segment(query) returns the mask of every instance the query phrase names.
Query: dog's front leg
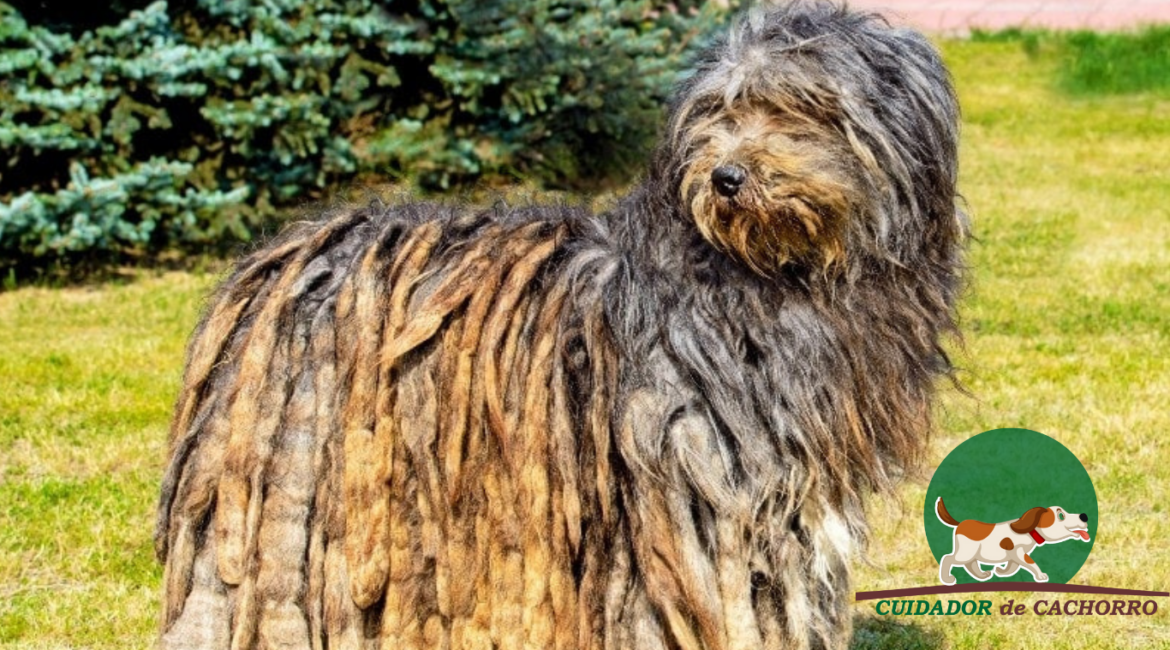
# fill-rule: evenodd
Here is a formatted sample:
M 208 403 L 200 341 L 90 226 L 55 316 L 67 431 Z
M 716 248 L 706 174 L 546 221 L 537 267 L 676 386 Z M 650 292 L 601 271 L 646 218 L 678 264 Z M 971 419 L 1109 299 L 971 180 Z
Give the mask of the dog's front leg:
M 1048 576 L 1040 570 L 1038 566 L 1034 564 L 1025 564 L 1021 565 L 1033 575 L 1034 579 L 1038 582 L 1047 582 Z
M 1017 563 L 1031 574 L 1037 582 L 1047 582 L 1048 576 L 1044 574 L 1030 556 L 1024 553 L 1022 548 L 1017 547 L 1014 554 Z

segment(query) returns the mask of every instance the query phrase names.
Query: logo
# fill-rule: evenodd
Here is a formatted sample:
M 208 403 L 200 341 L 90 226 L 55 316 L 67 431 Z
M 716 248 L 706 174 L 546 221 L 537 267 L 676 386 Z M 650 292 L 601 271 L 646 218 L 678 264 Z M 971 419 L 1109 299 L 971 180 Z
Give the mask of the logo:
M 875 612 L 880 615 L 950 616 L 961 615 L 1155 615 L 1159 606 L 1152 596 L 1170 597 L 1170 592 L 1070 584 L 1094 546 L 1099 525 L 1109 525 L 1099 516 L 1096 492 L 1088 472 L 1072 452 L 1055 439 L 1035 431 L 1015 428 L 986 431 L 965 441 L 948 454 L 933 475 L 924 500 L 924 531 L 938 570 L 933 577 L 919 580 L 933 586 L 857 592 L 856 601 L 875 600 Z M 1043 596 L 1028 604 L 967 598 L 947 601 L 908 600 L 912 597 L 1007 592 L 1035 592 Z M 1097 594 L 1099 598 L 1053 598 L 1060 594 Z
M 952 585 L 957 582 L 951 573 L 953 566 L 960 566 L 977 581 L 986 581 L 994 575 L 1005 578 L 1013 576 L 1023 568 L 1038 582 L 1048 582 L 1048 577 L 1039 567 L 1029 554 L 1039 545 L 1056 543 L 1071 539 L 1089 540 L 1089 535 L 1085 527 L 1088 520 L 1087 514 L 1066 513 L 1060 506 L 1031 508 L 1015 520 L 996 523 L 990 523 L 973 520 L 956 521 L 946 510 L 941 496 L 936 503 L 937 518 L 954 531 L 953 551 L 941 558 L 939 571 L 942 584 Z M 994 571 L 984 570 L 983 565 L 993 565 Z
M 1085 562 L 1093 546 L 1099 521 L 1096 493 L 1088 473 L 1075 455 L 1058 441 L 1046 435 L 1026 429 L 998 429 L 978 434 L 959 445 L 945 458 L 933 476 L 924 503 L 924 523 L 927 539 L 939 568 L 939 580 L 946 585 L 1004 581 L 1068 583 Z

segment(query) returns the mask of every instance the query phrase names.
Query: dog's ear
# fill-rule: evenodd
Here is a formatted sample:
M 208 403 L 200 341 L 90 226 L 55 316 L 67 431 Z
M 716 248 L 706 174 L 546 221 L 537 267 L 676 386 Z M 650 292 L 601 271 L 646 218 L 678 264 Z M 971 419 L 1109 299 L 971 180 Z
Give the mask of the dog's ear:
M 1017 533 L 1029 533 L 1037 527 L 1043 514 L 1048 513 L 1051 518 L 1048 508 L 1040 507 L 1034 507 L 1025 512 L 1018 520 L 1010 524 L 1010 528 Z

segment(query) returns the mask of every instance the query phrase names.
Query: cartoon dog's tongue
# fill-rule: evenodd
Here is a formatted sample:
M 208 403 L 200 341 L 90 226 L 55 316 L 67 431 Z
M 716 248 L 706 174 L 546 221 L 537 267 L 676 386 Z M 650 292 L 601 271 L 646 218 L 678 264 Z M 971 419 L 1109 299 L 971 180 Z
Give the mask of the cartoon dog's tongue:
M 1089 541 L 1089 533 L 1085 530 L 1074 530 L 1070 531 L 1078 535 L 1083 538 L 1083 541 Z

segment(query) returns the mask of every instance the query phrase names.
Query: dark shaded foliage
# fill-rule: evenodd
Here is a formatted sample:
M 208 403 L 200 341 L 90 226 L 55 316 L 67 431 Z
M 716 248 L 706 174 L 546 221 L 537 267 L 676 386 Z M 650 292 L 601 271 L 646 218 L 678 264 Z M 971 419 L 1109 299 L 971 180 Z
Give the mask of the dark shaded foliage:
M 282 0 L 262 3 L 189 0 L 170 4 L 157 2 L 116 22 L 85 29 L 116 18 L 130 3 L 77 12 L 68 25 L 60 11 L 36 14 L 62 32 L 28 22 L 9 4 L 0 8 L 0 265 L 246 240 L 280 208 L 319 198 L 340 184 L 396 182 L 443 190 L 484 180 L 530 178 L 549 187 L 591 182 L 644 158 L 681 56 L 720 18 L 723 10 L 645 0 L 635 2 L 530 0 L 464 1 Z

